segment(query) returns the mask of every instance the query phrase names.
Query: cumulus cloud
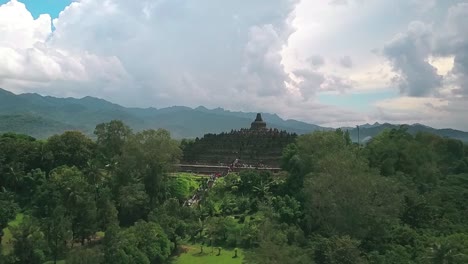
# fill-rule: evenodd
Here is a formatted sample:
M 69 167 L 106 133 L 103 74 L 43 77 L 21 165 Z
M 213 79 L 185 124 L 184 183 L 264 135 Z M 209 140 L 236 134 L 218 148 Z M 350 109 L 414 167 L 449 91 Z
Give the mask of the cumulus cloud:
M 298 81 L 297 86 L 299 89 L 304 99 L 307 100 L 312 97 L 320 90 L 322 85 L 326 80 L 325 76 L 322 74 L 318 72 L 311 70 L 303 69 L 299 69 L 294 72 L 295 76 L 299 77 L 301 81 Z
M 194 106 L 201 104 L 212 106 L 227 105 L 246 96 L 282 96 L 285 92 L 289 77 L 285 72 L 282 65 L 281 49 L 287 42 L 289 36 L 293 31 L 289 21 L 297 1 L 290 0 L 261 0 L 250 2 L 225 2 L 210 0 L 196 3 L 188 0 L 134 1 L 126 0 L 98 1 L 83 0 L 73 3 L 53 22 L 56 28 L 49 42 L 62 49 L 85 50 L 103 56 L 116 56 L 133 79 L 132 91 L 115 98 L 120 103 L 144 106 L 152 105 L 158 107 L 179 104 Z
M 315 70 L 311 69 L 304 68 L 302 69 L 298 69 L 293 72 L 296 77 L 300 79 L 295 83 L 301 93 L 302 96 L 306 101 L 311 98 L 315 96 L 318 92 L 333 93 L 344 93 L 352 89 L 354 84 L 352 81 L 344 77 L 341 77 L 333 74 L 329 74 Z
M 349 56 L 345 56 L 341 58 L 340 59 L 340 63 L 342 67 L 347 68 L 351 68 L 353 67 L 353 63 L 351 57 Z
M 325 58 L 324 60 L 323 56 L 317 55 L 313 55 L 306 60 L 312 67 L 316 67 L 317 68 L 321 66 L 325 65 Z
M 393 79 L 399 88 L 401 93 L 410 96 L 422 96 L 433 95 L 442 84 L 442 76 L 438 75 L 437 70 L 427 61 L 432 51 L 432 43 L 433 33 L 431 27 L 421 22 L 412 22 L 405 33 L 400 34 L 384 47 L 383 54 L 392 62 L 393 70 L 399 74 Z
M 101 81 L 115 83 L 126 77 L 126 71 L 115 56 L 100 56 L 84 51 L 75 52 L 61 49 L 48 44 L 48 40 L 53 35 L 50 15 L 42 15 L 35 20 L 22 2 L 12 1 L 0 6 L 0 47 L 0 84 L 20 88 L 25 85 L 32 87 L 43 87 L 52 82 L 70 81 L 74 82 Z
M 240 82 L 239 85 L 241 89 L 245 88 L 253 94 L 257 94 L 261 96 L 283 95 L 286 91 L 286 83 L 290 82 L 288 74 L 284 71 L 284 67 L 281 63 L 282 58 L 280 53 L 281 47 L 284 43 L 279 36 L 271 24 L 260 27 L 251 27 L 249 34 L 249 42 L 247 43 L 244 56 L 245 64 L 242 70 L 243 78 L 246 82 Z
M 468 21 L 468 3 L 461 3 L 451 7 L 448 13 L 447 20 L 442 32 L 438 36 L 436 40 L 437 44 L 435 51 L 437 53 L 446 56 L 451 56 L 454 58 L 453 63 L 453 68 L 450 73 L 452 78 L 454 78 L 457 89 L 453 90 L 456 95 L 468 96 L 468 33 L 467 29 Z
M 328 4 L 333 5 L 346 5 L 348 4 L 348 0 L 332 0 L 328 2 L 330 3 Z

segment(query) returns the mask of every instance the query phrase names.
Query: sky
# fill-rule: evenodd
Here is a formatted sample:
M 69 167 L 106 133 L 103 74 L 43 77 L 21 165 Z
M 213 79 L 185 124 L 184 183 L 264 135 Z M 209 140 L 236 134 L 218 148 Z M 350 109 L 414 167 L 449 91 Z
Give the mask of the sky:
M 96 96 L 125 106 L 159 108 L 177 105 L 193 107 L 201 105 L 211 108 L 222 107 L 228 110 L 276 113 L 282 117 L 333 127 L 379 122 L 402 123 L 420 123 L 439 128 L 449 127 L 468 131 L 468 0 L 229 0 L 74 0 L 0 0 L 0 87 L 15 93 L 31 92 L 60 97 Z

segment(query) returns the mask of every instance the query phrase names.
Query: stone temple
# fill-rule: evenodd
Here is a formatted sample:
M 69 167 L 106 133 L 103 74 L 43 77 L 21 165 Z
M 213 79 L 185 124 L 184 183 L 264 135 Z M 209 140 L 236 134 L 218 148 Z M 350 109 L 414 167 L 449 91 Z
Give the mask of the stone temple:
M 257 113 L 256 119 L 251 124 L 251 130 L 261 130 L 266 129 L 266 122 L 264 122 L 260 113 Z
M 288 145 L 295 142 L 296 134 L 278 130 L 273 123 L 269 129 L 259 112 L 255 120 L 251 124 L 250 128 L 240 128 L 240 130 L 233 130 L 216 134 L 209 133 L 200 138 L 183 143 L 183 162 L 187 164 L 228 164 L 237 159 L 246 164 L 261 164 L 273 167 L 280 167 L 283 149 Z

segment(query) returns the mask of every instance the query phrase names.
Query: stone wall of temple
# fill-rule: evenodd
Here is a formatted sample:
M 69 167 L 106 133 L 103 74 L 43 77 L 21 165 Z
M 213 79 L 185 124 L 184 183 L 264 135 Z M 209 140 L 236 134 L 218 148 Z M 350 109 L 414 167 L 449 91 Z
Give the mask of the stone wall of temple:
M 263 164 L 267 166 L 280 166 L 282 153 L 283 149 L 289 144 L 293 143 L 297 135 L 275 129 L 242 129 L 232 131 L 227 133 L 215 134 L 207 134 L 202 138 L 183 145 L 183 162 L 195 164 L 228 164 L 236 159 L 240 159 L 242 163 L 251 164 L 249 165 Z

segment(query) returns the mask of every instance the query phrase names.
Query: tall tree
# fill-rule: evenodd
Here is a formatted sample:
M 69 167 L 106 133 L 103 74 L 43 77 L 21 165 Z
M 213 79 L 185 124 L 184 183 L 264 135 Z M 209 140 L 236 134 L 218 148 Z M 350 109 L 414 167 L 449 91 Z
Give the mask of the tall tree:
M 166 186 L 167 173 L 173 169 L 173 165 L 177 163 L 182 154 L 177 141 L 171 139 L 169 132 L 160 128 L 159 130 L 148 130 L 138 133 L 129 140 L 124 146 L 122 155 L 119 161 L 117 176 L 117 185 L 121 186 L 136 182 L 143 182 L 146 192 L 150 199 L 150 203 L 153 205 L 164 200 L 167 191 Z
M 54 186 L 53 188 L 60 191 L 60 199 L 64 207 L 67 211 L 66 213 L 70 218 L 72 225 L 72 229 L 74 238 L 80 238 L 83 244 L 84 240 L 96 232 L 97 224 L 97 214 L 96 203 L 94 197 L 94 188 L 90 186 L 85 177 L 76 167 L 71 168 L 67 167 L 60 167 L 51 172 L 50 179 L 51 184 Z
M 132 134 L 132 130 L 126 125 L 122 121 L 114 120 L 107 123 L 103 123 L 96 126 L 94 133 L 97 137 L 97 144 L 100 155 L 101 155 L 100 159 L 107 164 L 122 154 L 123 147 L 126 142 Z
M 46 151 L 49 153 L 49 170 L 64 165 L 71 166 L 75 166 L 79 168 L 85 168 L 88 162 L 94 154 L 95 148 L 95 143 L 79 131 L 68 131 L 60 135 L 56 135 L 49 138 L 45 146 Z

